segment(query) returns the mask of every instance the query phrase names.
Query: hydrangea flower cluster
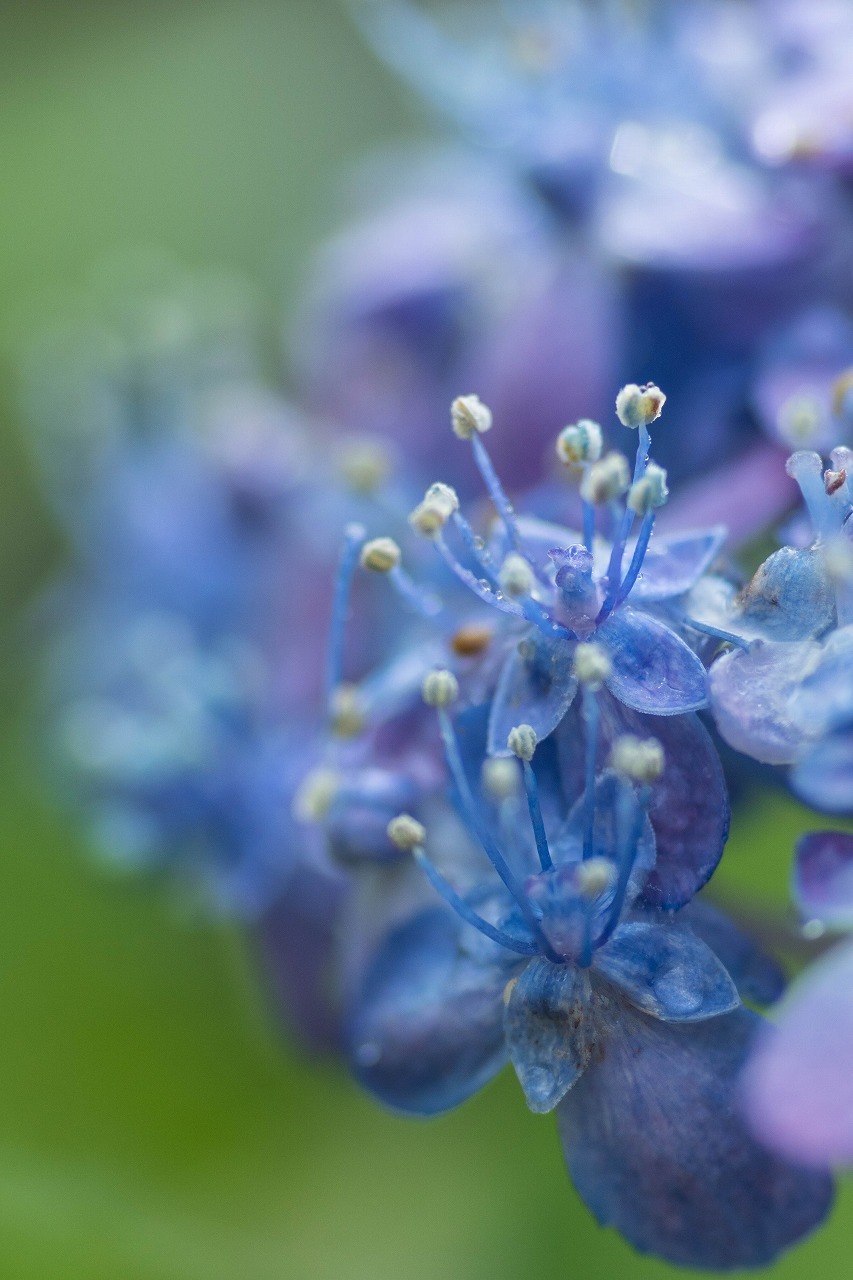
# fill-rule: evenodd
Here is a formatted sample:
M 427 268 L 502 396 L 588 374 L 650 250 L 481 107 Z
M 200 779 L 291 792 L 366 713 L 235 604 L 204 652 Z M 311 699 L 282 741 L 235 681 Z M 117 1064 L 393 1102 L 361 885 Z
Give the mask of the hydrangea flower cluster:
M 764 1265 L 822 1221 L 832 1199 L 826 1164 L 853 1159 L 846 1047 L 852 1042 L 848 941 L 796 983 L 776 1033 L 742 1002 L 772 1004 L 785 986 L 778 964 L 701 894 L 722 856 L 731 815 L 713 733 L 755 761 L 788 767 L 793 791 L 822 812 L 853 816 L 853 316 L 839 283 L 849 265 L 853 9 L 827 0 L 647 6 L 578 4 L 456 6 L 439 25 L 406 0 L 363 8 L 372 41 L 466 137 L 487 144 L 476 160 L 463 143 L 393 186 L 396 198 L 328 248 L 298 324 L 299 410 L 264 386 L 246 327 L 218 326 L 209 295 L 179 307 L 150 298 L 69 375 L 52 348 L 36 362 L 43 463 L 77 569 L 41 606 L 63 629 L 51 663 L 47 707 L 96 846 L 114 862 L 177 873 L 216 907 L 247 919 L 290 1022 L 309 1045 L 336 1048 L 371 1095 L 398 1112 L 430 1116 L 459 1105 L 511 1061 L 531 1110 L 555 1112 L 570 1175 L 592 1213 L 639 1248 L 682 1265 L 722 1269 Z M 799 846 L 796 885 L 808 937 L 850 926 L 851 836 L 818 831 Z M 786 511 L 800 487 L 806 509 L 746 585 L 721 552 L 746 540 Z M 613 387 L 656 369 L 665 386 L 626 384 L 609 413 Z M 452 438 L 436 426 L 460 386 L 482 390 L 452 400 Z M 614 447 L 628 430 L 638 434 L 633 465 Z M 663 404 L 679 430 L 656 431 Z
M 305 401 L 356 429 L 388 433 L 434 472 L 439 446 L 432 427 L 459 386 L 478 386 L 513 439 L 512 474 L 522 486 L 537 479 L 551 440 L 568 416 L 589 414 L 605 421 L 612 386 L 655 374 L 667 388 L 672 412 L 692 429 L 660 442 L 659 458 L 674 480 L 697 479 L 670 517 L 688 527 L 703 500 L 712 512 L 720 489 L 706 484 L 707 472 L 727 464 L 731 535 L 737 540 L 763 530 L 791 501 L 790 487 L 765 439 L 790 447 L 852 444 L 849 370 L 853 361 L 853 317 L 843 285 L 850 242 L 850 67 L 853 62 L 853 13 L 832 0 L 627 4 L 592 5 L 578 0 L 509 5 L 490 0 L 428 8 L 414 0 L 376 0 L 354 6 L 374 47 L 452 130 L 446 149 L 418 165 L 397 156 L 365 173 L 366 213 L 322 254 L 295 341 Z
M 384 1104 L 403 1113 L 434 1116 L 466 1100 L 510 1060 L 532 1111 L 556 1112 L 569 1172 L 597 1219 L 618 1228 L 635 1246 L 686 1266 L 724 1268 L 764 1265 L 823 1218 L 831 1198 L 827 1176 L 773 1155 L 749 1133 L 736 1108 L 738 1075 L 762 1023 L 740 1000 L 772 1001 L 781 989 L 779 970 L 725 917 L 694 898 L 718 865 L 730 820 L 723 774 L 711 738 L 695 713 L 709 704 L 708 675 L 697 649 L 731 641 L 728 632 L 687 612 L 723 540 L 719 529 L 650 540 L 657 510 L 666 498 L 666 474 L 650 459 L 651 429 L 665 398 L 656 386 L 628 386 L 617 399 L 618 418 L 640 436 L 632 475 L 622 454 L 603 454 L 601 428 L 587 419 L 562 431 L 556 448 L 581 496 L 583 532 L 515 512 L 483 442 L 492 414 L 475 395 L 453 402 L 452 428 L 470 447 L 498 516 L 493 526 L 477 533 L 450 485 L 434 483 L 409 517 L 413 530 L 431 543 L 450 576 L 426 583 L 435 639 L 403 622 L 401 657 L 358 684 L 329 688 L 330 731 L 321 765 L 307 775 L 296 804 L 370 893 L 347 922 L 342 1007 L 345 1050 L 358 1081 Z M 390 575 L 401 570 L 402 547 L 386 536 L 366 541 L 350 529 L 337 587 L 348 592 L 357 561 L 367 573 Z M 342 687 L 361 720 L 342 724 L 336 715 Z M 339 654 L 345 608 L 337 612 L 331 650 Z

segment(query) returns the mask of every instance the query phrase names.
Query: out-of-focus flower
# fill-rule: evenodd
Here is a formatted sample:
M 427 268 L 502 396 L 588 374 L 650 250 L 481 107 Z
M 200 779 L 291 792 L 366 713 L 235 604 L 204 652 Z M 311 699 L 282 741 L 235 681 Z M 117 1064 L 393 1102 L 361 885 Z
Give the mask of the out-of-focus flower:
M 771 384 L 774 336 L 818 309 L 836 308 L 839 334 L 850 324 L 849 301 L 839 289 L 851 243 L 845 167 L 830 160 L 844 147 L 842 113 L 831 144 L 814 135 L 813 164 L 802 164 L 808 148 L 783 146 L 785 129 L 799 137 L 803 111 L 820 120 L 827 79 L 841 83 L 853 58 L 853 19 L 830 0 L 817 0 L 808 16 L 800 4 L 591 6 L 570 1 L 513 8 L 490 3 L 447 6 L 438 16 L 410 0 L 388 0 L 354 6 L 373 45 L 465 139 L 443 162 L 416 170 L 398 158 L 371 171 L 369 213 L 319 260 L 310 304 L 298 323 L 297 351 L 309 402 L 357 427 L 392 432 L 433 464 L 434 435 L 422 427 L 459 386 L 475 385 L 509 427 L 500 458 L 523 483 L 532 479 L 563 414 L 602 417 L 607 388 L 630 372 L 662 381 L 682 430 L 661 441 L 660 460 L 674 478 L 700 477 L 727 464 L 762 488 L 762 503 L 743 505 L 737 537 L 763 529 L 792 499 L 784 475 L 767 464 L 774 454 L 754 441 L 756 420 L 786 442 L 805 425 L 803 407 L 813 396 L 815 370 L 787 361 L 784 413 Z M 467 491 L 471 471 L 447 476 Z M 833 384 L 850 364 L 850 353 L 834 369 Z
M 763 1032 L 746 1066 L 743 1083 L 744 1104 L 749 1122 L 761 1140 L 790 1158 L 813 1165 L 850 1164 L 853 1159 L 853 1096 L 849 1066 L 853 1036 L 853 944 L 845 939 L 807 969 L 794 985 L 778 1012 L 777 1025 Z M 853 835 L 835 831 L 821 831 L 804 836 L 797 847 L 793 890 L 808 934 L 814 938 L 826 931 L 849 931 L 853 923 Z

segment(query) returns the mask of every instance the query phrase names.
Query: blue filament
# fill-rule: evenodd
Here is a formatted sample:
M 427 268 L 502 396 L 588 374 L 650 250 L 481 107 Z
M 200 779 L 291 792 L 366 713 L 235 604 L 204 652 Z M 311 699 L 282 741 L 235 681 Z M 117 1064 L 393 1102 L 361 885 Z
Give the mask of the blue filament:
M 360 550 L 367 533 L 361 524 L 351 523 L 346 528 L 335 584 L 327 655 L 326 682 L 327 705 L 331 706 L 334 694 L 342 682 L 345 634 L 350 602 L 352 582 L 358 563 Z
M 583 687 L 583 712 L 586 728 L 585 761 L 585 785 L 583 803 L 583 858 L 588 860 L 594 853 L 595 792 L 596 764 L 597 757 L 600 714 L 596 693 L 588 686 Z
M 523 765 L 524 778 L 531 823 L 533 828 L 540 865 L 543 871 L 549 870 L 553 865 L 542 816 L 537 780 L 530 761 L 524 760 Z
M 492 925 L 477 913 L 453 888 L 439 870 L 435 866 L 421 847 L 416 847 L 413 851 L 413 857 L 432 886 L 456 913 L 467 923 L 472 926 L 485 936 L 507 949 L 522 955 L 530 956 L 538 954 L 538 948 L 534 942 L 527 943 L 512 937 L 500 929 Z

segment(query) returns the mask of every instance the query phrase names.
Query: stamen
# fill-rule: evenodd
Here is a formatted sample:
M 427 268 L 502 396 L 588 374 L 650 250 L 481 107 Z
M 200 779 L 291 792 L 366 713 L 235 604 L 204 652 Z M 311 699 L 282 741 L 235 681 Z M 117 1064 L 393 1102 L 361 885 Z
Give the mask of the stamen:
M 642 834 L 653 789 L 648 785 L 640 786 L 635 794 L 632 788 L 626 785 L 619 802 L 619 828 L 625 831 L 625 838 L 622 844 L 618 878 L 607 921 L 598 941 L 599 948 L 607 941 L 619 923 L 637 851 Z
M 630 781 L 649 784 L 658 780 L 664 772 L 665 760 L 662 744 L 652 737 L 643 740 L 629 733 L 616 738 L 611 750 L 610 762 L 614 770 Z
M 297 789 L 292 804 L 292 813 L 298 821 L 308 823 L 320 823 L 325 818 L 335 798 L 341 783 L 340 775 L 331 769 L 320 767 L 309 772 L 304 778 Z
M 528 723 L 513 727 L 508 736 L 507 746 L 522 762 L 529 813 L 541 868 L 544 872 L 549 870 L 553 865 L 542 816 L 538 790 L 538 783 L 531 763 L 538 741 L 535 731 Z
M 526 943 L 509 935 L 484 919 L 457 893 L 430 859 L 422 847 L 417 847 L 412 850 L 413 857 L 432 886 L 456 913 L 466 922 L 488 938 L 507 949 L 522 955 L 531 956 L 539 954 L 539 949 L 534 942 Z
M 613 603 L 613 609 L 617 608 L 628 597 L 638 578 L 644 561 L 655 522 L 656 514 L 655 509 L 650 509 L 644 516 L 631 562 Z
M 542 931 L 540 924 L 518 880 L 507 863 L 481 816 L 479 808 L 475 802 L 465 773 L 458 744 L 451 720 L 444 706 L 438 706 L 439 724 L 448 768 L 457 790 L 465 819 L 476 835 L 488 858 L 503 883 L 518 905 L 541 950 L 555 963 L 564 963 L 553 950 Z
M 583 851 L 582 856 L 585 861 L 594 855 L 595 783 L 600 717 L 600 712 L 595 688 L 588 684 L 583 687 L 582 698 L 582 710 L 586 731 L 585 754 L 585 784 L 583 806 Z
M 344 533 L 344 541 L 335 583 L 327 656 L 326 685 L 327 703 L 330 710 L 335 692 L 342 683 L 345 633 L 353 578 L 358 564 L 360 550 L 366 535 L 363 525 L 352 523 L 347 526 Z
M 527 955 L 535 955 L 539 949 L 533 944 L 514 939 L 485 920 L 457 893 L 425 853 L 426 828 L 409 814 L 399 814 L 388 823 L 387 834 L 392 843 L 403 852 L 411 853 L 431 884 L 458 915 L 490 939 L 511 950 Z
M 405 606 L 415 613 L 425 618 L 435 618 L 443 611 L 444 607 L 442 600 L 437 594 L 422 587 L 411 577 L 403 567 L 398 565 L 389 572 L 389 580 Z
M 583 419 L 574 424 L 565 427 L 558 437 L 556 444 L 557 455 L 567 468 L 573 471 L 581 471 L 582 484 L 591 465 L 600 459 L 603 448 L 603 434 L 599 424 L 589 419 Z M 592 551 L 593 547 L 595 512 L 589 500 L 582 498 L 584 543 L 588 551 Z
M 682 619 L 682 624 L 691 630 L 717 639 L 724 643 L 731 644 L 749 653 L 751 642 L 735 634 L 709 624 L 703 623 L 685 615 Z

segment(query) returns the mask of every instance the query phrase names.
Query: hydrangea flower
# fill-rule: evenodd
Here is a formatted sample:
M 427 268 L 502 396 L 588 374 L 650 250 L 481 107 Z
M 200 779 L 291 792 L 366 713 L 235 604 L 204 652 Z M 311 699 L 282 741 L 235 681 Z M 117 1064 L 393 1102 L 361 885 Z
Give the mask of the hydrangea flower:
M 556 1111 L 569 1172 L 597 1219 L 618 1229 L 637 1247 L 684 1265 L 722 1268 L 765 1264 L 824 1217 L 830 1198 L 829 1180 L 777 1159 L 751 1138 L 732 1109 L 735 1080 L 760 1020 L 741 1006 L 734 984 L 719 958 L 688 922 L 648 908 L 648 899 L 676 899 L 684 893 L 683 869 L 666 859 L 656 868 L 656 834 L 649 815 L 653 791 L 671 804 L 681 789 L 658 742 L 623 734 L 616 737 L 607 767 L 565 812 L 571 770 L 562 767 L 552 738 L 541 749 L 531 725 L 515 726 L 508 745 L 520 759 L 531 826 L 517 803 L 507 814 L 510 786 L 493 768 L 510 762 L 484 756 L 486 729 L 482 706 L 461 713 L 455 726 L 447 712 L 460 687 L 449 671 L 436 671 L 424 681 L 424 698 L 437 707 L 457 803 L 491 862 L 491 870 L 462 895 L 433 860 L 428 829 L 408 814 L 391 821 L 389 835 L 410 852 L 452 910 L 428 906 L 391 930 L 376 951 L 350 1009 L 348 1038 L 353 1069 L 360 1082 L 384 1104 L 404 1112 L 429 1116 L 454 1107 L 482 1087 L 510 1058 L 532 1111 Z M 753 947 L 732 948 L 732 926 L 722 928 L 737 976 L 753 977 Z M 702 842 L 704 833 L 688 824 L 684 843 Z M 455 862 L 443 836 L 439 852 L 445 865 Z
M 747 1064 L 743 1082 L 744 1105 L 749 1122 L 762 1141 L 789 1157 L 811 1165 L 850 1164 L 853 1159 L 853 1100 L 849 1067 L 853 1025 L 853 944 L 845 937 L 805 971 L 778 1010 L 777 1026 L 761 1036 Z M 853 923 L 853 835 L 825 829 L 805 836 L 797 846 L 794 873 L 794 895 L 809 936 L 849 932 Z
M 322 768 L 308 776 L 309 817 L 371 895 L 347 921 L 343 999 L 346 1044 L 355 1075 L 385 1105 L 428 1116 L 462 1103 L 511 1059 L 533 1111 L 556 1110 L 570 1173 L 593 1212 L 640 1248 L 686 1265 L 720 1267 L 764 1264 L 823 1218 L 831 1196 L 828 1179 L 774 1157 L 752 1139 L 733 1110 L 735 1081 L 759 1022 L 741 1006 L 735 982 L 754 998 L 778 995 L 778 973 L 729 922 L 692 899 L 718 863 L 728 829 L 728 810 L 720 762 L 693 708 L 705 699 L 704 668 L 679 635 L 681 601 L 718 549 L 719 535 L 660 541 L 643 579 L 657 497 L 666 487 L 648 459 L 648 426 L 663 405 L 659 389 L 631 386 L 619 394 L 618 415 L 642 433 L 629 505 L 620 502 L 624 461 L 597 470 L 600 430 L 588 420 L 564 431 L 557 446 L 582 486 L 588 540 L 601 561 L 574 534 L 550 548 L 554 527 L 515 514 L 481 441 L 492 415 L 476 396 L 458 398 L 451 411 L 455 433 L 469 442 L 499 515 L 498 532 L 480 539 L 462 514 L 454 490 L 434 484 L 410 518 L 454 576 L 438 583 L 443 603 L 432 615 L 438 641 L 425 641 L 404 622 L 400 658 L 352 689 L 361 716 L 351 741 L 334 721 Z M 343 620 L 355 563 L 388 577 L 402 565 L 400 547 L 388 539 L 361 541 L 355 534 L 337 580 Z M 649 590 L 619 650 L 606 627 L 642 580 Z M 645 684 L 645 619 L 655 626 L 668 677 Z M 604 496 L 614 541 L 596 548 L 594 496 Z M 456 578 L 466 586 L 492 625 L 470 622 L 466 599 L 448 588 Z M 633 504 L 645 513 L 628 570 L 620 565 L 631 530 Z M 699 684 L 685 698 L 678 674 L 682 651 Z M 541 635 L 549 647 L 545 674 L 529 658 Z M 624 653 L 638 655 L 627 676 L 614 677 Z M 664 1132 L 648 1123 L 663 1107 L 668 1118 Z M 445 901 L 439 907 L 423 901 L 429 886 Z M 331 649 L 338 651 L 345 631 L 334 628 Z

